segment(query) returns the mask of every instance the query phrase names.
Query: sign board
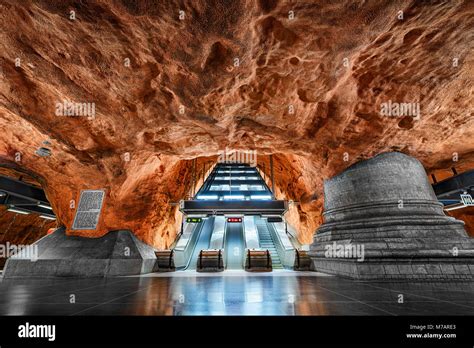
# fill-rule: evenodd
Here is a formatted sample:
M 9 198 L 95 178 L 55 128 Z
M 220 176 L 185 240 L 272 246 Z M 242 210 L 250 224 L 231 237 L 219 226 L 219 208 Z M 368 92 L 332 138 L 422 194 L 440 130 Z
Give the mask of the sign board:
M 202 218 L 198 217 L 188 217 L 186 220 L 187 223 L 200 223 L 202 222 Z
M 282 217 L 274 216 L 276 217 L 268 217 L 267 220 L 270 224 L 271 223 L 283 222 L 283 221 Z
M 72 228 L 74 230 L 95 230 L 97 226 L 99 219 L 102 207 L 105 194 L 105 190 L 82 190 L 81 192 L 79 204 L 77 209 Z
M 242 222 L 242 218 L 238 217 L 229 217 L 227 220 L 227 222 L 232 223 L 238 223 Z

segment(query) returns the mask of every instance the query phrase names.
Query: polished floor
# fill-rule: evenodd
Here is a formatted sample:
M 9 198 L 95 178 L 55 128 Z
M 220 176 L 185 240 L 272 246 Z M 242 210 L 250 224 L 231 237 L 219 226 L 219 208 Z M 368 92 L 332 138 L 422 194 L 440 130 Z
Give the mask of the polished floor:
M 162 275 L 155 274 L 139 277 L 125 277 L 109 279 L 7 279 L 0 281 L 0 315 L 470 315 L 474 314 L 474 283 L 416 283 L 392 283 L 358 282 L 310 272 L 289 272 L 285 271 L 262 274 L 251 274 L 240 271 L 229 271 L 219 274 L 200 274 L 193 272 L 185 272 Z

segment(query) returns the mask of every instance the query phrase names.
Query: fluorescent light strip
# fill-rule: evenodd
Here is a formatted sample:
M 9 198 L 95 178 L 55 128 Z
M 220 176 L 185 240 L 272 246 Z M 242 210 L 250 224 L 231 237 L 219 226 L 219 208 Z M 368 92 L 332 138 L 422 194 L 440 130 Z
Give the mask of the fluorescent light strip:
M 199 195 L 197 198 L 197 199 L 202 200 L 217 200 L 218 198 L 218 196 L 216 195 Z
M 29 215 L 30 213 L 30 212 L 23 210 L 15 208 L 14 208 L 11 207 L 6 210 L 12 212 L 25 215 Z
M 44 215 L 40 215 L 39 217 L 44 219 L 51 220 L 56 220 L 56 218 L 54 217 Z
M 465 208 L 469 206 L 464 205 L 460 205 L 458 206 L 451 207 L 447 208 L 444 208 L 445 211 L 449 211 Z
M 272 199 L 271 195 L 251 195 L 250 197 L 253 201 L 253 199 L 258 200 L 270 200 Z
M 225 195 L 224 198 L 224 200 L 244 200 L 244 195 Z
M 38 204 L 38 208 L 39 207 L 47 209 L 52 210 L 52 207 L 44 204 Z

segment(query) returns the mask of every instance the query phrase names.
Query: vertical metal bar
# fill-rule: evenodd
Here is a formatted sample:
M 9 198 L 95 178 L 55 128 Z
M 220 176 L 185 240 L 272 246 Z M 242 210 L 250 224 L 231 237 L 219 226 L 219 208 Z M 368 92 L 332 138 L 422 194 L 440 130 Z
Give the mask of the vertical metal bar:
M 458 175 L 458 173 L 456 169 L 454 168 L 456 167 L 453 167 L 451 168 L 454 175 Z
M 193 188 L 192 192 L 193 200 L 195 196 L 196 182 L 196 159 L 194 159 L 193 162 Z
M 432 179 L 434 184 L 438 183 L 437 182 L 437 180 L 434 174 L 431 174 Z
M 205 164 L 203 164 L 202 167 L 202 185 L 204 185 L 205 170 L 204 167 Z
M 275 199 L 274 180 L 274 176 L 273 163 L 273 155 L 270 155 L 270 161 L 271 179 L 272 195 L 272 199 Z

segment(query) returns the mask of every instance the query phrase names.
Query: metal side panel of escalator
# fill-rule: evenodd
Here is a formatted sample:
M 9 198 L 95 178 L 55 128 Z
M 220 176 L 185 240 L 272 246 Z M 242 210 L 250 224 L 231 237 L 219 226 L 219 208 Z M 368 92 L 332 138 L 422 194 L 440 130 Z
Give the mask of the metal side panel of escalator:
M 182 232 L 172 249 L 173 253 L 173 260 L 176 270 L 182 270 L 186 268 L 188 264 L 194 249 L 194 247 L 199 236 L 202 228 L 206 220 L 199 219 L 200 222 L 187 223 L 186 221 L 183 225 Z

